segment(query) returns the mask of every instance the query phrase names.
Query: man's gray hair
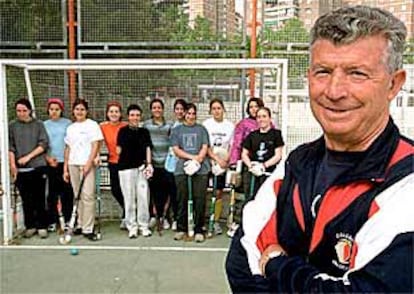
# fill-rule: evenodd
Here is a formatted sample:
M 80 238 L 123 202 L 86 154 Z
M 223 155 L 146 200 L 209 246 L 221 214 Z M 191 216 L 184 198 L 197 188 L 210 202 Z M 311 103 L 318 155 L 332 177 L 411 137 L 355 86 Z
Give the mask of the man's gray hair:
M 388 55 L 387 66 L 389 71 L 393 72 L 398 69 L 402 68 L 402 63 L 403 55 L 407 33 L 404 23 L 397 18 L 391 13 L 378 8 L 363 6 L 354 6 L 341 8 L 321 16 L 314 25 L 311 31 L 311 46 L 319 39 L 325 39 L 336 45 L 344 45 L 352 43 L 360 38 L 380 35 L 388 40 Z

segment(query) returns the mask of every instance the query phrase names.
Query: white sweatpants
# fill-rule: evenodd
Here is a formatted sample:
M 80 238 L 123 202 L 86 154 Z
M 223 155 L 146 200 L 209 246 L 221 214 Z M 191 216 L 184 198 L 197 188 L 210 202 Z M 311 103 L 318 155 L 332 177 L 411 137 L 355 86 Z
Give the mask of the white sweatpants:
M 142 171 L 137 168 L 133 168 L 135 169 L 119 170 L 119 176 L 120 184 L 124 199 L 125 209 L 125 215 L 126 225 L 129 232 L 138 233 L 138 228 L 148 228 L 149 220 L 149 195 L 148 182 L 145 178 Z

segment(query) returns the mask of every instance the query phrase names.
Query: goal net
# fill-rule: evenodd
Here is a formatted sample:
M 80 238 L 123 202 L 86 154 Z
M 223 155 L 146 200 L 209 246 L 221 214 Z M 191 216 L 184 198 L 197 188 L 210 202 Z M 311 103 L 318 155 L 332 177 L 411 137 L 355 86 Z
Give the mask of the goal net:
M 8 123 L 15 118 L 14 102 L 23 97 L 29 98 L 34 106 L 36 117 L 42 120 L 47 120 L 46 106 L 48 97 L 60 97 L 65 103 L 65 116 L 71 118 L 71 110 L 72 93 L 88 101 L 90 117 L 99 122 L 105 120 L 105 108 L 108 101 L 115 100 L 121 103 L 124 109 L 131 103 L 138 103 L 143 110 L 143 120 L 150 118 L 149 104 L 152 99 L 159 98 L 164 101 L 166 119 L 173 119 L 173 104 L 176 98 L 182 98 L 197 105 L 197 116 L 200 123 L 209 117 L 209 101 L 213 98 L 219 98 L 223 100 L 226 110 L 225 117 L 234 123 L 246 116 L 246 102 L 250 96 L 250 69 L 255 69 L 255 97 L 262 97 L 265 103 L 272 111 L 272 118 L 276 127 L 280 128 L 285 142 L 284 160 L 290 151 L 300 144 L 316 139 L 322 133 L 310 110 L 308 94 L 306 89 L 288 89 L 288 62 L 284 59 L 101 59 L 75 60 L 9 60 L 0 60 L 0 142 L 2 207 L 3 244 L 10 244 L 16 232 L 24 227 L 21 217 L 16 219 L 13 214 L 19 207 L 9 175 L 8 154 Z M 393 118 L 404 134 L 414 138 L 414 68 L 407 68 L 409 75 L 403 90 L 392 104 L 391 111 Z M 119 208 L 113 198 L 104 196 L 102 206 L 103 215 L 108 218 L 119 218 Z M 101 168 L 101 188 L 109 190 L 109 173 L 106 167 L 105 154 L 103 153 L 103 164 Z M 71 79 L 75 77 L 74 87 Z
M 0 145 L 1 153 L 1 174 L 3 229 L 3 243 L 9 245 L 18 228 L 22 229 L 22 224 L 16 225 L 13 213 L 18 205 L 14 202 L 13 185 L 9 177 L 8 154 L 8 123 L 15 118 L 14 102 L 26 96 L 32 103 L 36 118 L 43 120 L 48 119 L 46 110 L 47 98 L 60 97 L 65 103 L 64 116 L 71 118 L 71 102 L 78 96 L 89 102 L 89 117 L 99 122 L 105 120 L 105 109 L 108 101 L 117 100 L 125 110 L 130 103 L 139 104 L 143 110 L 143 120 L 150 118 L 149 102 L 157 97 L 164 101 L 166 119 L 173 119 L 173 103 L 178 97 L 197 104 L 198 109 L 197 114 L 200 123 L 209 116 L 209 101 L 213 98 L 219 98 L 223 100 L 226 110 L 225 117 L 235 123 L 246 116 L 245 111 L 246 100 L 250 97 L 249 83 L 251 69 L 255 69 L 255 96 L 262 96 L 272 110 L 275 123 L 285 134 L 287 125 L 284 121 L 287 116 L 287 60 L 280 59 L 119 59 L 58 60 L 0 60 L 0 128 L 2 133 Z M 108 218 L 119 217 L 116 203 L 104 200 L 102 209 Z M 101 187 L 109 189 L 109 172 L 104 163 L 101 169 Z M 75 82 L 73 87 L 73 77 L 75 77 Z

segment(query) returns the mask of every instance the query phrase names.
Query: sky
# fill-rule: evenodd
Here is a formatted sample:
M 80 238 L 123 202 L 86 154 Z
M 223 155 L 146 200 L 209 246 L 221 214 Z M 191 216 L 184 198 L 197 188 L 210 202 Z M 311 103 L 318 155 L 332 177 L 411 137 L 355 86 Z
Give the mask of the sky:
M 244 0 L 235 0 L 235 7 L 236 11 L 243 15 L 244 13 L 244 7 L 243 9 Z

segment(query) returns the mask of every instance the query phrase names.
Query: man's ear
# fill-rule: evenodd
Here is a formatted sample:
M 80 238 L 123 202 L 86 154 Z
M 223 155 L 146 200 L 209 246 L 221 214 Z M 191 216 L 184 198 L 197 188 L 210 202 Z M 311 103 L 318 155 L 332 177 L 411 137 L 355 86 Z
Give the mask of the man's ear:
M 392 74 L 392 79 L 391 79 L 389 95 L 388 98 L 390 102 L 398 93 L 400 91 L 406 80 L 406 71 L 403 69 L 399 69 Z

